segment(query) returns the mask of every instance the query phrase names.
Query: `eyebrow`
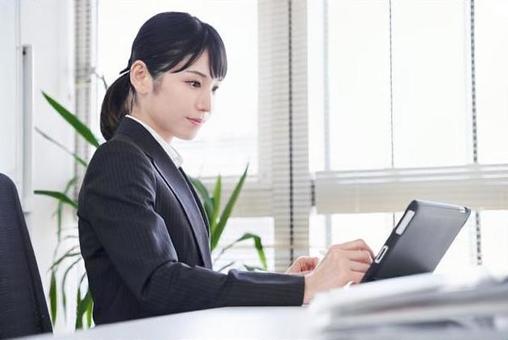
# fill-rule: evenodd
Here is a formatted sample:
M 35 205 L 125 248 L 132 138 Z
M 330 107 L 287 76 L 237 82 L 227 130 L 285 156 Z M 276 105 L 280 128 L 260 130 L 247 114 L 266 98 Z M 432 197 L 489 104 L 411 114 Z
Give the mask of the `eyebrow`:
M 193 70 L 187 70 L 185 71 L 191 73 L 196 74 L 206 79 L 211 77 L 209 77 L 209 76 L 199 71 Z

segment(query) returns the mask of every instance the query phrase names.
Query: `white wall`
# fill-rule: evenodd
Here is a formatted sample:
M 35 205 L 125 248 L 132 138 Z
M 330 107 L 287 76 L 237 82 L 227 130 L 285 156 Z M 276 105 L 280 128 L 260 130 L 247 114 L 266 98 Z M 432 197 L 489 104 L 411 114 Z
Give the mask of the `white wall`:
M 21 85 L 18 81 L 21 67 L 21 55 L 18 47 L 19 43 L 19 8 L 18 3 L 14 1 L 0 0 L 0 44 L 2 47 L 0 50 L 0 65 L 2 65 L 2 81 L 0 81 L 0 101 L 2 104 L 2 124 L 0 124 L 0 172 L 10 177 L 19 186 L 22 181 L 21 174 L 22 176 L 21 159 L 17 157 L 20 153 L 18 146 L 22 146 L 18 124 L 19 126 L 22 116 L 13 113 L 20 111 L 20 105 L 19 94 Z
M 21 43 L 32 45 L 34 58 L 33 65 L 33 125 L 41 129 L 60 142 L 72 149 L 74 144 L 74 134 L 67 124 L 48 104 L 39 92 L 43 90 L 56 99 L 72 111 L 74 110 L 74 75 L 73 71 L 74 58 L 73 54 L 74 44 L 73 1 L 47 0 L 21 0 L 20 14 L 21 18 Z M 63 152 L 38 134 L 33 132 L 32 179 L 32 189 L 63 190 L 66 182 L 73 176 L 73 161 L 71 157 Z M 56 206 L 55 200 L 36 195 L 32 199 L 31 210 L 28 221 L 32 241 L 45 291 L 49 289 L 49 276 L 47 272 L 51 264 L 53 251 L 56 243 L 56 218 L 52 216 Z M 67 214 L 65 221 L 68 226 L 74 224 L 72 214 Z

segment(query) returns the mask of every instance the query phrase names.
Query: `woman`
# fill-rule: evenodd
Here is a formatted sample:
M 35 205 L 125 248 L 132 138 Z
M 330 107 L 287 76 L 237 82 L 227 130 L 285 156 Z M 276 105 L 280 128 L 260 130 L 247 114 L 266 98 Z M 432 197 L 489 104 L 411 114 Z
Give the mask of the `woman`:
M 182 159 L 170 144 L 173 138 L 191 139 L 206 121 L 212 108 L 214 94 L 226 74 L 227 64 L 223 42 L 217 32 L 209 25 L 185 13 L 161 13 L 146 21 L 134 40 L 128 65 L 106 93 L 101 110 L 101 131 L 107 142 L 99 147 L 91 160 L 80 191 L 78 212 L 80 244 L 94 301 L 94 320 L 99 324 L 171 313 L 223 306 L 268 305 L 298 305 L 309 302 L 316 292 L 341 286 L 351 281 L 358 283 L 373 257 L 369 249 L 362 240 L 332 247 L 318 266 L 316 258 L 301 257 L 289 268 L 287 274 L 243 272 L 232 270 L 227 274 L 212 271 L 209 244 L 209 232 L 204 213 L 197 196 L 181 167 Z

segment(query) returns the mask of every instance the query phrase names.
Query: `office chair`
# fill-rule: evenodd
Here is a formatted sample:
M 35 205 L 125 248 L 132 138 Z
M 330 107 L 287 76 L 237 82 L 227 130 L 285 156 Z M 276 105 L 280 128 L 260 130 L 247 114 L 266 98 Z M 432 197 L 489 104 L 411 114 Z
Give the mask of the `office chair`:
M 51 332 L 52 329 L 41 281 L 36 261 L 16 188 L 13 182 L 6 176 L 0 173 L 0 339 Z

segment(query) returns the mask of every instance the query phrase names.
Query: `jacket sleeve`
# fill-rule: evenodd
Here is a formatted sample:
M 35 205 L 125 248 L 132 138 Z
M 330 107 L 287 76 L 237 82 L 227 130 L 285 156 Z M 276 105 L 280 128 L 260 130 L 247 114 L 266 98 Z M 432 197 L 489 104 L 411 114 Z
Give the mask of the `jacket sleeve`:
M 80 194 L 78 216 L 87 220 L 119 275 L 144 308 L 158 314 L 170 313 L 224 306 L 285 305 L 301 305 L 303 301 L 304 287 L 304 278 L 299 276 L 271 273 L 257 273 L 232 270 L 227 274 L 220 273 L 201 267 L 191 267 L 179 261 L 174 246 L 162 217 L 154 210 L 156 181 L 153 167 L 149 158 L 140 150 L 127 142 L 119 141 L 109 141 L 97 150 L 88 168 Z

